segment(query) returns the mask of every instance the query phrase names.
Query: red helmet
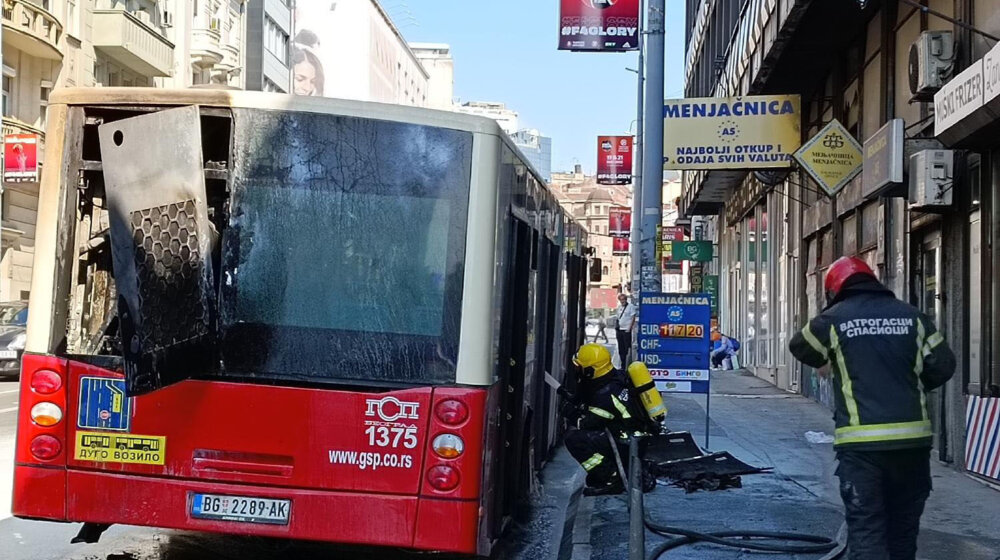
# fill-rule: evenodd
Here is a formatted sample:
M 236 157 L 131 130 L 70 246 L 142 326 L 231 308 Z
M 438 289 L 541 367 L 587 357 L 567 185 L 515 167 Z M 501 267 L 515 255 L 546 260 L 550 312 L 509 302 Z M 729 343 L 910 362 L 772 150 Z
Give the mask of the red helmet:
M 835 298 L 840 292 L 845 282 L 851 277 L 857 274 L 866 275 L 876 280 L 876 275 L 868 265 L 862 260 L 856 257 L 841 257 L 832 264 L 826 274 L 824 286 L 829 298 Z

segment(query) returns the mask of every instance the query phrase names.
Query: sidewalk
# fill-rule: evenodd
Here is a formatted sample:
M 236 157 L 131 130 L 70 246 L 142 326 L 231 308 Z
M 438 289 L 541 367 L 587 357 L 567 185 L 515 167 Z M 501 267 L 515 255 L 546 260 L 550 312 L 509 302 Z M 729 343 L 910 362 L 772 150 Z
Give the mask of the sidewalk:
M 835 471 L 836 463 L 831 444 L 811 444 L 804 438 L 805 431 L 821 431 L 831 435 L 834 426 L 829 409 L 807 398 L 783 392 L 763 380 L 737 372 L 713 372 L 709 450 L 726 451 L 753 465 L 774 467 L 773 474 L 743 476 L 743 489 L 687 494 L 681 489 L 662 484 L 646 496 L 646 509 L 655 520 L 696 530 L 751 529 L 807 533 L 834 537 L 844 520 Z M 919 560 L 996 560 L 1000 555 L 1000 493 L 947 466 L 931 461 L 934 489 L 922 520 Z M 616 560 L 627 557 L 628 513 L 624 496 L 581 499 L 576 527 L 589 527 L 589 543 L 575 539 L 574 559 Z M 666 395 L 669 429 L 690 431 L 704 447 L 705 395 Z M 745 552 L 708 545 L 691 545 L 670 551 L 662 557 L 669 559 L 725 559 L 749 557 Z M 647 551 L 664 539 L 647 532 Z M 820 555 L 781 555 L 785 558 L 817 559 Z

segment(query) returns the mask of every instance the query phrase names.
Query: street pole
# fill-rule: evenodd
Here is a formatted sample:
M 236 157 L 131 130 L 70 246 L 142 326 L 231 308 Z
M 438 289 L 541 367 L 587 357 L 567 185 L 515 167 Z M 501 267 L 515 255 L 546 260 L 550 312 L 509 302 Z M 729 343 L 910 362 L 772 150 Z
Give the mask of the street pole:
M 661 288 L 661 263 L 656 262 L 656 244 L 661 242 L 657 235 L 657 227 L 662 221 L 663 143 L 663 119 L 665 40 L 664 34 L 665 0 L 647 0 L 647 27 L 645 49 L 645 99 L 642 146 L 641 230 L 640 249 L 640 292 L 659 292 Z
M 639 50 L 637 72 L 637 115 L 636 140 L 633 147 L 635 158 L 635 168 L 633 176 L 632 203 L 632 214 L 630 236 L 630 249 L 631 271 L 630 293 L 634 294 L 639 291 L 641 262 L 640 256 L 641 206 L 641 195 L 643 155 L 642 150 L 645 144 L 643 137 L 644 86 L 644 45 L 642 8 L 644 1 L 640 0 L 640 12 L 638 37 L 639 45 Z

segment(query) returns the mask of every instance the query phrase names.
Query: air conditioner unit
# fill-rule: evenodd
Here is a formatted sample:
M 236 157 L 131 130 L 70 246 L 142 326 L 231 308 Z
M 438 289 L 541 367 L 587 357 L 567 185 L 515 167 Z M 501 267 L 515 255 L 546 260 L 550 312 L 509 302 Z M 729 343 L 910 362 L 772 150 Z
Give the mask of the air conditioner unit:
M 173 26 L 173 14 L 169 11 L 164 10 L 162 13 L 162 27 L 169 28 Z
M 941 88 L 946 80 L 951 74 L 955 56 L 953 35 L 951 31 L 926 31 L 920 34 L 920 38 L 911 45 L 909 53 L 909 63 L 908 67 L 910 91 L 918 99 L 926 99 Z
M 952 201 L 955 153 L 951 150 L 923 150 L 912 155 L 910 159 L 909 179 L 910 183 L 910 207 L 914 209 L 928 210 L 951 207 Z

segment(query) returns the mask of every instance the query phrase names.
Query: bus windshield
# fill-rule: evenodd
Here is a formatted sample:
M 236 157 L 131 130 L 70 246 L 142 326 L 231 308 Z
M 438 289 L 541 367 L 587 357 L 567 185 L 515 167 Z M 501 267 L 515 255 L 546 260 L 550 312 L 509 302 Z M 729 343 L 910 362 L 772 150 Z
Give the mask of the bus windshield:
M 234 111 L 233 188 L 229 224 L 223 235 L 221 306 L 223 374 L 339 382 L 453 383 L 457 356 L 472 142 L 471 134 L 439 128 L 319 114 L 238 109 Z

